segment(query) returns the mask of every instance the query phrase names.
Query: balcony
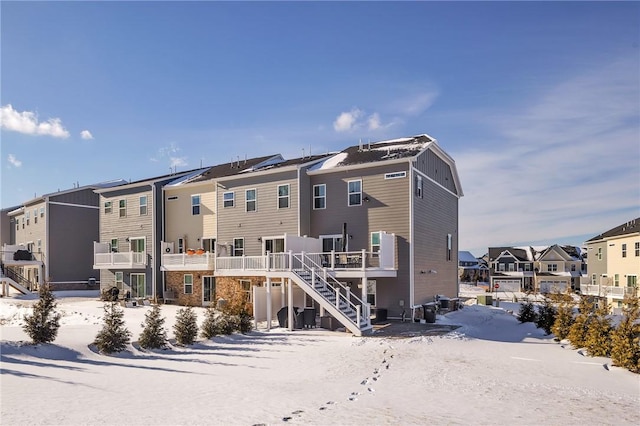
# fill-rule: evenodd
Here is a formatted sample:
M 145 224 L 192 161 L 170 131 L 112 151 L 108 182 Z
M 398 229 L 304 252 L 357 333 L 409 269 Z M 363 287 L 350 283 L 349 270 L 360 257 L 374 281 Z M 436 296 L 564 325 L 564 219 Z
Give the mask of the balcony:
M 215 265 L 215 253 L 206 252 L 202 254 L 189 254 L 185 253 L 179 254 L 163 254 L 161 260 L 161 270 L 166 271 L 209 271 L 214 269 Z
M 594 285 L 590 284 L 588 285 L 582 284 L 580 288 L 582 295 L 608 297 L 615 299 L 623 299 L 627 296 L 632 296 L 636 295 L 636 287 L 625 287 L 602 285 Z
M 145 269 L 147 265 L 147 256 L 145 252 L 136 252 L 132 251 L 126 252 L 109 252 L 109 244 L 94 242 L 94 260 L 93 269 Z

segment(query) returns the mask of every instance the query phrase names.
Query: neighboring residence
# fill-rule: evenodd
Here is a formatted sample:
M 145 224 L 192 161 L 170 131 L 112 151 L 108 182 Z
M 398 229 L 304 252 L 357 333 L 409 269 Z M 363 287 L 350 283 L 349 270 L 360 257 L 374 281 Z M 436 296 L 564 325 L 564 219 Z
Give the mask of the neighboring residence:
M 581 278 L 586 272 L 586 265 L 584 256 L 580 248 L 566 245 L 562 246 L 556 244 L 551 246 L 503 247 L 489 247 L 490 289 L 499 291 L 516 292 L 562 293 L 579 288 Z
M 623 299 L 627 296 L 638 297 L 638 277 L 640 273 L 640 216 L 592 238 L 585 242 L 588 252 L 588 279 L 583 280 L 581 287 L 582 294 L 596 297 L 600 299 L 605 299 L 615 313 L 624 307 Z
M 489 273 L 486 263 L 481 259 L 476 258 L 470 251 L 459 251 L 458 256 L 458 278 L 461 283 L 471 283 L 476 284 L 479 282 L 487 282 Z
M 71 189 L 50 193 L 33 199 L 9 211 L 2 210 L 2 267 L 7 283 L 22 292 L 35 290 L 41 284 L 46 281 L 56 290 L 85 289 L 95 286 L 95 272 L 92 267 L 92 245 L 98 234 L 99 224 L 98 220 L 99 198 L 93 191 L 97 189 L 113 187 L 126 182 L 118 180 L 83 186 L 78 186 Z
M 149 298 L 155 300 L 162 295 L 157 289 L 157 283 L 160 282 L 161 248 L 162 232 L 164 219 L 163 186 L 172 181 L 196 172 L 192 170 L 128 183 L 115 187 L 98 189 L 94 192 L 99 198 L 99 232 L 94 239 L 92 252 L 93 256 L 93 268 L 100 271 L 100 287 L 102 291 L 115 287 L 119 289 L 121 297 L 127 295 L 132 298 Z

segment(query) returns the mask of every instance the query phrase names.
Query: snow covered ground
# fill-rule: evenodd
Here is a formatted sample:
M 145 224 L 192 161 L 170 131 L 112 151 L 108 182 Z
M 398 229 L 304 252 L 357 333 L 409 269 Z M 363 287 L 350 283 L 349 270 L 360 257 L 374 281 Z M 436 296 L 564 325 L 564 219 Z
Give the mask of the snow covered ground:
M 136 344 L 147 307 L 125 308 L 125 318 L 134 340 L 127 351 L 113 356 L 98 355 L 90 344 L 101 326 L 102 306 L 96 294 L 68 293 L 58 299 L 63 324 L 53 345 L 30 346 L 20 324 L 34 299 L 0 298 L 1 364 L 1 425 L 55 424 L 60 425 L 152 424 L 157 425 L 192 424 L 246 425 L 269 424 L 378 425 L 417 424 L 570 424 L 575 425 L 638 424 L 640 420 L 640 376 L 612 366 L 608 358 L 590 358 L 566 344 L 557 343 L 532 324 L 520 324 L 510 311 L 517 312 L 519 304 L 501 301 L 500 307 L 469 305 L 458 311 L 438 316 L 437 323 L 461 326 L 447 335 L 405 338 L 355 337 L 347 333 L 318 329 L 290 332 L 279 328 L 201 341 L 189 348 L 173 347 L 165 351 L 142 352 Z M 162 309 L 171 338 L 175 305 L 164 305 Z M 200 321 L 204 310 L 197 309 Z

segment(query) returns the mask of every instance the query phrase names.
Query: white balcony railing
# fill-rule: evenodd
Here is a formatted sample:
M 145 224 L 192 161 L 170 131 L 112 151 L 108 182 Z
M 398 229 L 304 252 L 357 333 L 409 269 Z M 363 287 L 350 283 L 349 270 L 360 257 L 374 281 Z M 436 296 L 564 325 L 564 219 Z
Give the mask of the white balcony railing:
M 133 252 L 131 252 L 94 253 L 94 269 L 110 269 L 114 268 L 131 269 L 142 269 L 146 267 L 146 253 L 142 252 Z
M 622 299 L 627 296 L 631 296 L 636 295 L 636 287 L 628 287 L 597 285 L 587 284 L 589 285 L 582 284 L 580 287 L 581 293 L 584 295 L 595 296 L 599 296 L 603 297 L 608 296 L 618 299 Z
M 189 254 L 185 253 L 177 254 L 163 254 L 161 258 L 161 266 L 162 270 L 170 271 L 191 270 L 213 270 L 215 265 L 215 253 L 206 252 L 202 254 Z

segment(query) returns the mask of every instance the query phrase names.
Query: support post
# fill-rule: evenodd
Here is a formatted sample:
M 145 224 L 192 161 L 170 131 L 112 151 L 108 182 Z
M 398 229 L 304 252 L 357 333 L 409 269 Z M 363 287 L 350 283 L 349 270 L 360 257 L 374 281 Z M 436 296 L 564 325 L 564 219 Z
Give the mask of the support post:
M 289 331 L 293 331 L 293 324 L 294 319 L 293 308 L 293 299 L 292 284 L 292 280 L 289 278 L 287 278 L 288 296 L 288 327 Z
M 267 331 L 270 331 L 271 327 L 272 311 L 271 287 L 271 277 L 267 277 L 266 284 L 267 305 L 266 307 L 267 327 Z

